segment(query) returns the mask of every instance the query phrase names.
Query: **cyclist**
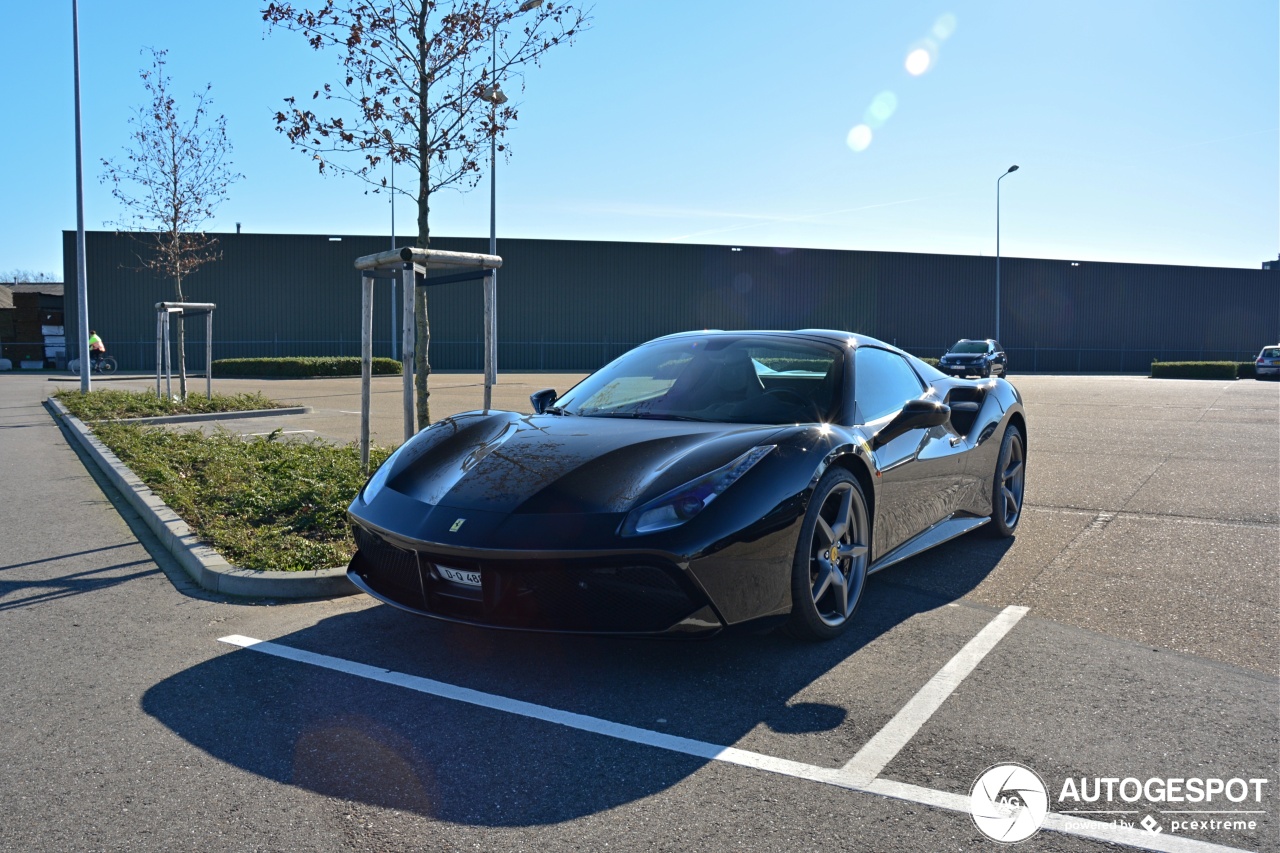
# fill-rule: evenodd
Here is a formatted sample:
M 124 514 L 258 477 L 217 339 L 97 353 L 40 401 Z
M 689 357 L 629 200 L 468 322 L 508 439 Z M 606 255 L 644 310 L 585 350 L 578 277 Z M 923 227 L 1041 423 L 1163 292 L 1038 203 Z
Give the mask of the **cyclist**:
M 91 355 L 91 365 L 92 369 L 101 371 L 102 365 L 106 355 L 106 347 L 104 342 L 95 330 L 91 330 L 90 336 L 88 340 Z

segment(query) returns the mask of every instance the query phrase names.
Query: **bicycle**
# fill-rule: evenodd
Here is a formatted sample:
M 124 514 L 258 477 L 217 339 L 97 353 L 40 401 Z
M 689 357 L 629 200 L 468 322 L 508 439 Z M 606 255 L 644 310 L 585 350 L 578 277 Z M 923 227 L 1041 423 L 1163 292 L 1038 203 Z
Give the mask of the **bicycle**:
M 116 359 L 112 356 L 108 355 L 99 360 L 91 359 L 91 365 L 92 373 L 96 373 L 104 375 L 114 374 L 118 367 Z M 72 372 L 76 375 L 80 375 L 80 359 L 73 360 Z

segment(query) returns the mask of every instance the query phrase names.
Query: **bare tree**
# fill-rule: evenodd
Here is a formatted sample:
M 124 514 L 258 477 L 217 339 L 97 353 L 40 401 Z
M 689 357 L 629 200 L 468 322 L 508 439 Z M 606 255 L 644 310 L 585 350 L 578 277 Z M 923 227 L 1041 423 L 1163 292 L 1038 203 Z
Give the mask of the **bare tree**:
M 430 248 L 429 214 L 431 195 L 444 188 L 472 189 L 480 178 L 484 151 L 492 140 L 501 140 L 518 111 L 500 90 L 503 83 L 513 79 L 523 85 L 523 71 L 556 45 L 569 42 L 588 21 L 586 10 L 569 5 L 529 0 L 329 0 L 314 11 L 285 2 L 271 2 L 263 12 L 265 22 L 303 35 L 314 50 L 335 49 L 341 58 L 342 77 L 315 90 L 310 101 L 323 102 L 324 116 L 290 98 L 275 118 L 277 127 L 297 149 L 313 157 L 320 170 L 351 174 L 373 185 L 375 192 L 388 188 L 379 168 L 387 159 L 418 173 L 417 186 L 394 188 L 417 203 L 417 247 Z M 430 332 L 425 295 L 420 289 L 416 306 L 416 365 L 417 415 L 420 429 L 429 423 L 428 354 Z
M 167 51 L 152 48 L 152 66 L 139 72 L 148 98 L 129 120 L 131 132 L 122 160 L 103 160 L 104 172 L 101 179 L 127 212 L 116 226 L 137 236 L 145 250 L 138 256 L 142 268 L 173 281 L 175 301 L 183 302 L 183 281 L 205 264 L 221 258 L 216 239 L 202 230 L 227 195 L 228 187 L 242 176 L 232 171 L 225 116 L 211 116 L 211 84 L 193 95 L 194 102 L 188 117 L 181 114 L 165 69 Z M 184 400 L 187 394 L 184 324 L 179 316 L 178 337 L 180 393 Z
M 17 284 L 26 283 L 59 283 L 63 280 L 54 274 L 43 272 L 36 272 L 25 269 L 13 269 L 0 274 L 0 282 Z

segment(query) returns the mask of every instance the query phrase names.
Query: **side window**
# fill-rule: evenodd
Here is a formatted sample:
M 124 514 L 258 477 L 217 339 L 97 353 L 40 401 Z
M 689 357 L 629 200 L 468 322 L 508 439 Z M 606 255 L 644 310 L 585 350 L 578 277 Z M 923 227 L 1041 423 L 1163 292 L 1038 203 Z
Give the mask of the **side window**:
M 855 397 L 858 408 L 860 422 L 870 422 L 900 410 L 907 401 L 919 397 L 925 388 L 904 358 L 888 351 L 872 348 L 857 348 L 855 356 Z

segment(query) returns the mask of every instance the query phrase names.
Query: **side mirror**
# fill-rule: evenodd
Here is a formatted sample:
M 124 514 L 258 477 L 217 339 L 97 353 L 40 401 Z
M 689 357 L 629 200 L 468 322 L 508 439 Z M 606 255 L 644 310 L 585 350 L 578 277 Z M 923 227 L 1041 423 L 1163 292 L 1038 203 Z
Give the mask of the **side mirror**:
M 950 406 L 932 400 L 916 399 L 907 402 L 903 409 L 884 427 L 873 436 L 870 447 L 875 450 L 906 433 L 915 429 L 936 427 L 945 424 L 950 417 Z
M 546 388 L 535 392 L 530 397 L 531 402 L 534 414 L 543 414 L 554 402 L 558 395 L 555 389 L 551 388 Z

